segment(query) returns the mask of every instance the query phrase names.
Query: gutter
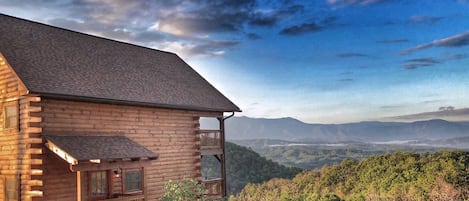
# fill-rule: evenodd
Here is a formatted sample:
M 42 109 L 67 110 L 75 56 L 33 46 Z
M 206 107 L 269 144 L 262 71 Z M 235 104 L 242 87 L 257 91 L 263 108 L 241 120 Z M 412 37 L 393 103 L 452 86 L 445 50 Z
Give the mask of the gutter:
M 237 106 L 233 104 L 234 108 L 211 108 L 194 106 L 186 105 L 177 105 L 153 103 L 141 102 L 124 100 L 120 100 L 104 98 L 89 97 L 85 96 L 67 95 L 60 94 L 31 91 L 28 90 L 28 94 L 37 94 L 47 98 L 63 100 L 80 101 L 99 103 L 113 104 L 120 105 L 140 106 L 147 107 L 156 107 L 170 109 L 188 110 L 197 111 L 220 112 L 233 112 L 233 114 L 228 117 L 230 117 L 234 115 L 234 112 L 242 112 Z
M 224 197 L 227 196 L 227 183 L 226 179 L 227 179 L 226 173 L 225 148 L 225 120 L 234 116 L 235 112 L 233 110 L 232 114 L 226 117 L 222 118 L 219 119 L 220 123 L 220 128 L 222 132 L 221 145 L 223 147 L 222 152 L 222 158 L 221 163 L 222 167 L 222 177 L 223 181 L 222 188 L 222 194 Z
M 228 116 L 223 118 L 223 121 L 225 121 L 225 120 L 230 118 L 234 116 L 235 114 L 234 110 L 233 112 L 232 110 L 232 114 Z

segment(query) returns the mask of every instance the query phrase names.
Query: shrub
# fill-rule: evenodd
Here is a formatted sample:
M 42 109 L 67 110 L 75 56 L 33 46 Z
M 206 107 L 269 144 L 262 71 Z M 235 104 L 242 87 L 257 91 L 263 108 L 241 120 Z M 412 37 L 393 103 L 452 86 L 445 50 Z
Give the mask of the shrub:
M 164 192 L 165 192 L 162 198 L 161 197 L 161 201 L 192 201 L 196 200 L 203 201 L 203 195 L 205 191 L 205 188 L 203 184 L 199 183 L 199 181 L 194 179 L 183 179 L 185 180 L 177 181 L 171 181 L 171 180 L 164 185 Z

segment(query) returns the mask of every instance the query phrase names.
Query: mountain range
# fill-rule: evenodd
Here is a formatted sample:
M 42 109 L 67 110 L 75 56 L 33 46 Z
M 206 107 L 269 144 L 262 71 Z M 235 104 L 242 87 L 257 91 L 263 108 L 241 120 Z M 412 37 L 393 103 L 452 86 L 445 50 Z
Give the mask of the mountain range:
M 282 118 L 274 119 L 243 117 L 233 117 L 225 121 L 226 140 L 268 139 L 286 140 L 288 141 L 314 143 L 335 143 L 352 142 L 369 143 L 409 141 L 418 142 L 423 141 L 427 142 L 431 141 L 436 142 L 449 139 L 456 138 L 464 139 L 469 137 L 469 122 L 454 122 L 438 119 L 410 122 L 388 122 L 370 121 L 353 123 L 337 124 L 312 124 L 303 122 L 293 118 Z M 207 122 L 200 122 L 203 124 Z

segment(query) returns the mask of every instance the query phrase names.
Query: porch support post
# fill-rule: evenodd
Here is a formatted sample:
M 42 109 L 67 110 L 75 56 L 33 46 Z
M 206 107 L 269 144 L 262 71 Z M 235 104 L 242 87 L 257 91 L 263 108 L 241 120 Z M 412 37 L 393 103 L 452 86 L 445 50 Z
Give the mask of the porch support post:
M 76 188 L 77 194 L 77 201 L 81 201 L 81 192 L 82 194 L 81 189 L 81 171 L 77 171 L 76 174 L 76 184 L 77 188 L 76 186 L 77 190 Z

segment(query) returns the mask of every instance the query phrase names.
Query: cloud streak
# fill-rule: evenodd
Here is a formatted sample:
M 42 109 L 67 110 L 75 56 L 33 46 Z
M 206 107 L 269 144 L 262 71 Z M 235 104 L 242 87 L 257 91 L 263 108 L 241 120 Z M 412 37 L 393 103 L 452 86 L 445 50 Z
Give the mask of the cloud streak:
M 449 55 L 445 56 L 445 59 L 448 60 L 457 60 L 469 58 L 469 54 L 451 54 L 453 55 Z
M 402 67 L 407 70 L 413 70 L 422 67 L 426 67 L 441 63 L 441 62 L 433 58 L 429 58 L 429 57 L 427 58 L 421 58 L 409 59 L 405 61 L 407 63 L 402 66 Z
M 401 55 L 405 55 L 409 54 L 425 49 L 433 47 L 445 47 L 449 48 L 460 47 L 464 46 L 469 45 L 469 31 L 467 31 L 456 35 L 441 39 L 432 41 L 432 42 L 427 43 L 418 45 L 414 47 L 406 49 L 400 52 Z
M 352 82 L 355 80 L 351 78 L 343 78 L 345 79 L 340 79 L 337 81 L 344 82 Z
M 409 23 L 422 24 L 433 24 L 438 22 L 443 19 L 443 17 L 439 17 L 424 15 L 413 15 L 415 16 L 411 16 L 409 20 L 411 22 Z
M 405 43 L 410 41 L 407 39 L 388 39 L 386 40 L 380 40 L 375 42 L 378 43 L 389 44 L 398 43 Z
M 313 32 L 318 32 L 330 27 L 336 22 L 338 18 L 334 16 L 330 16 L 317 21 L 311 22 L 306 22 L 295 25 L 290 26 L 283 29 L 279 32 L 280 35 L 284 35 L 295 36 Z
M 355 5 L 360 5 L 362 6 L 376 3 L 380 3 L 390 1 L 392 0 L 327 0 L 327 3 L 331 5 L 339 7 L 343 7 Z
M 450 61 L 456 60 L 460 60 L 469 58 L 469 54 L 465 54 L 459 53 L 460 54 L 456 54 L 444 55 L 438 58 L 439 59 L 429 57 L 421 58 L 410 59 L 403 61 L 406 63 L 401 67 L 404 69 L 408 70 L 412 70 L 416 69 L 420 67 L 426 67 L 443 63 Z
M 415 62 L 419 63 L 434 64 L 440 63 L 440 62 L 432 58 L 418 58 L 414 59 L 409 59 L 405 61 L 408 62 Z
M 448 106 L 452 108 L 453 109 L 448 110 L 447 109 L 439 110 L 442 108 L 449 108 L 447 107 L 440 107 L 438 111 L 420 113 L 416 114 L 404 115 L 400 116 L 390 117 L 389 119 L 401 121 L 411 121 L 420 120 L 439 119 L 443 119 L 452 121 L 464 120 L 468 118 L 469 116 L 469 108 L 454 109 L 454 107 Z
M 412 63 L 410 64 L 406 64 L 402 66 L 403 69 L 410 70 L 414 70 L 421 67 L 427 67 L 432 65 L 433 64 L 421 63 Z
M 323 27 L 313 22 L 314 23 L 305 23 L 297 25 L 292 26 L 285 28 L 279 32 L 279 34 L 284 35 L 292 35 L 292 36 L 296 35 L 300 35 L 305 33 L 321 31 L 323 28 Z
M 370 56 L 365 54 L 352 52 L 347 52 L 345 53 L 340 53 L 336 55 L 337 57 L 342 58 L 360 57 L 368 57 Z

